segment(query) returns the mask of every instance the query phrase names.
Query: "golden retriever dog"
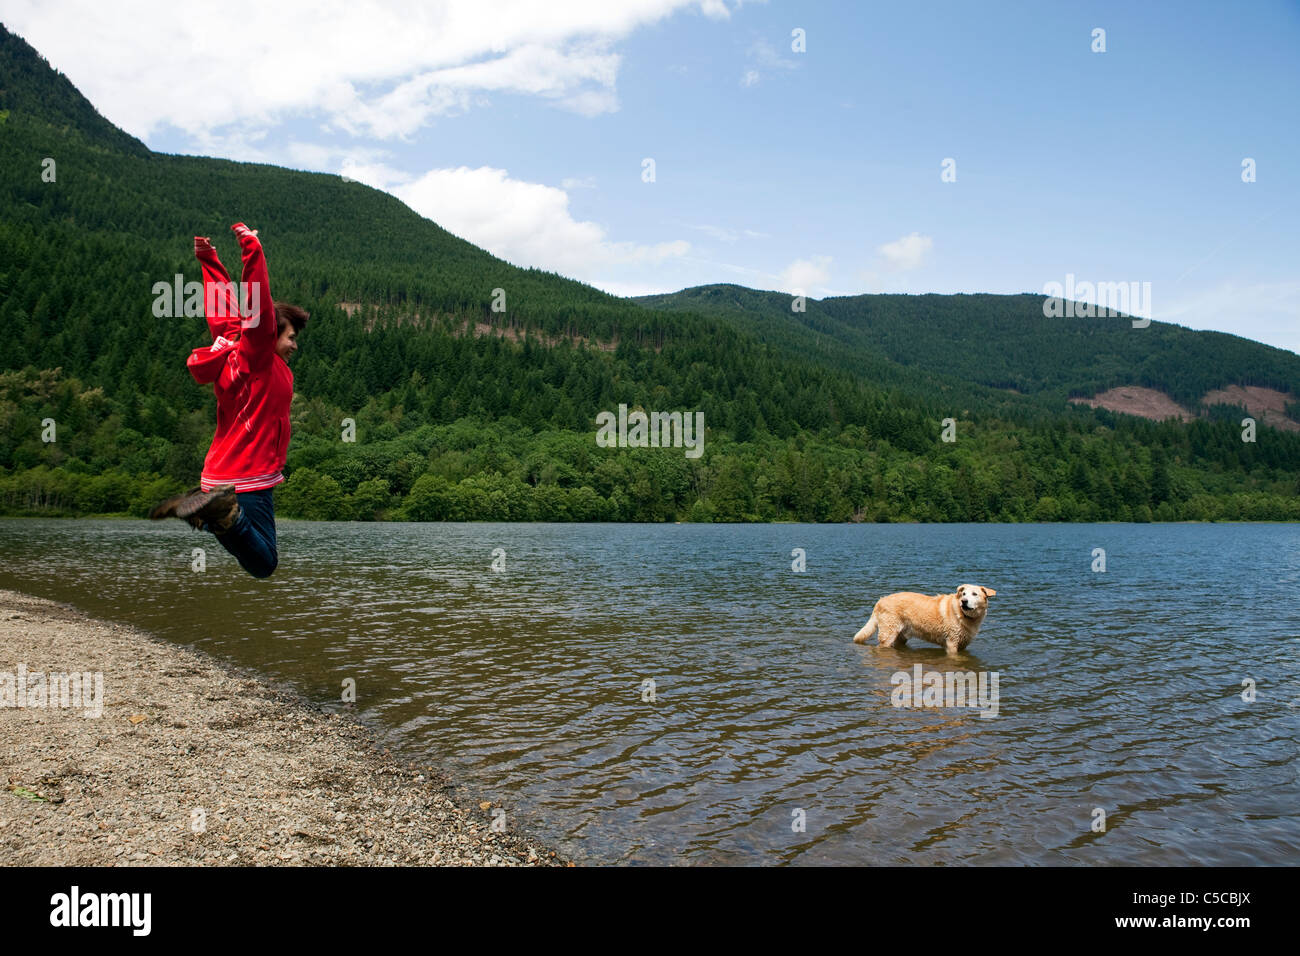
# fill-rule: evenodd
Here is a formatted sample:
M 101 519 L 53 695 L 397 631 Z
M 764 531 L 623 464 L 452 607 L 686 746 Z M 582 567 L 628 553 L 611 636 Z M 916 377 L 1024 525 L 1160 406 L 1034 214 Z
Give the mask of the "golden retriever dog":
M 914 636 L 935 644 L 945 646 L 949 654 L 958 653 L 971 643 L 979 630 L 987 612 L 987 598 L 996 595 L 996 590 L 964 583 L 953 593 L 931 596 L 910 592 L 900 592 L 888 595 L 876 602 L 870 619 L 854 637 L 854 643 L 865 644 L 873 632 L 878 631 L 878 645 L 885 647 L 905 646 L 907 638 Z

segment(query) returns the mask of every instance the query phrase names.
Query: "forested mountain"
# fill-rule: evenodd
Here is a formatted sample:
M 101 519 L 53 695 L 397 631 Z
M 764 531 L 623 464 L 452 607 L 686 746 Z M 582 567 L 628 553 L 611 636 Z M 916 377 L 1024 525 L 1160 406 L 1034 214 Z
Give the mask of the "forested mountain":
M 649 308 L 541 270 L 517 268 L 454 236 L 385 193 L 332 176 L 246 163 L 153 153 L 106 121 L 22 40 L 0 29 L 0 508 L 13 513 L 143 513 L 158 497 L 194 485 L 216 420 L 213 394 L 190 380 L 184 359 L 208 338 L 202 318 L 155 316 L 155 284 L 199 279 L 192 236 L 208 234 L 237 278 L 239 256 L 228 225 L 242 219 L 262 232 L 275 296 L 312 312 L 294 361 L 293 441 L 276 509 L 289 516 L 340 518 L 603 520 L 940 520 L 1299 518 L 1300 437 L 1263 428 L 1256 443 L 1243 442 L 1235 422 L 1153 423 L 1054 402 L 1076 386 L 1056 352 L 1027 333 L 1030 308 L 1005 310 L 997 296 L 964 313 L 953 297 L 933 297 L 919 332 L 908 306 L 827 299 L 792 321 L 787 296 L 710 286 L 765 308 L 719 308 L 694 289 Z M 603 449 L 595 443 L 595 415 L 622 405 L 660 411 L 703 411 L 706 454 L 691 460 L 679 448 Z M 949 322 L 977 335 L 1011 328 L 1033 355 L 998 354 L 996 366 L 939 362 L 931 351 Z M 1244 343 L 1237 381 L 1293 382 L 1291 365 L 1261 363 Z M 1139 356 L 1113 350 L 1074 356 L 1095 377 Z M 942 441 L 943 419 L 955 419 L 955 442 Z M 356 420 L 356 442 L 345 441 L 344 419 Z
M 89 146 L 141 156 L 149 155 L 146 145 L 111 124 L 94 107 L 62 74 L 56 71 L 21 38 L 9 32 L 0 23 L 0 60 L 3 64 L 3 73 L 0 77 L 0 114 L 17 113 L 37 116 L 66 139 L 83 142 Z
M 862 369 L 868 377 L 886 381 L 897 378 L 885 360 L 939 377 L 1044 398 L 1048 408 L 1060 411 L 1068 397 L 1093 394 L 1116 386 L 1135 385 L 1158 389 L 1189 408 L 1196 408 L 1208 392 L 1227 385 L 1256 385 L 1300 395 L 1300 355 L 1225 333 L 1193 330 L 1154 320 L 1145 328 L 1133 328 L 1131 316 L 1044 318 L 1044 296 L 975 294 L 871 295 L 803 300 L 804 312 L 793 312 L 791 295 L 775 292 L 758 292 L 729 284 L 690 288 L 674 294 L 637 297 L 633 300 L 655 309 L 725 316 L 767 340 L 798 352 L 823 352 L 841 367 Z

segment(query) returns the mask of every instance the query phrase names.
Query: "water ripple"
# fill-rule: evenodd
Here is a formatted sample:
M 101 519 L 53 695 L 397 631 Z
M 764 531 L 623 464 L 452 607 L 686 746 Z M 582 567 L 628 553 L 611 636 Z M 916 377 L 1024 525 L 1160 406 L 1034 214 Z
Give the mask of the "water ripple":
M 1289 864 L 1300 847 L 1296 734 L 1300 705 L 1300 626 L 1293 595 L 1300 578 L 1300 530 L 1288 525 L 826 526 L 375 525 L 280 522 L 281 569 L 267 582 L 249 578 L 207 537 L 148 522 L 5 519 L 0 521 L 0 583 L 136 625 L 288 681 L 322 704 L 337 705 L 345 680 L 355 681 L 360 716 L 411 758 L 440 761 L 578 858 L 636 863 Z M 897 589 L 936 592 L 966 581 L 996 587 L 988 622 L 970 652 L 954 659 L 929 646 L 890 650 L 850 643 L 877 596 Z M 892 707 L 895 673 L 924 671 L 998 673 L 998 716 L 984 719 L 975 709 Z M 190 572 L 191 548 L 207 546 L 207 571 Z M 1090 570 L 1095 546 L 1107 549 L 1107 572 Z M 793 548 L 806 549 L 807 572 L 791 571 Z M 506 549 L 505 571 L 491 570 L 496 547 Z M 1098 809 L 1106 814 L 1104 833 L 1092 829 Z

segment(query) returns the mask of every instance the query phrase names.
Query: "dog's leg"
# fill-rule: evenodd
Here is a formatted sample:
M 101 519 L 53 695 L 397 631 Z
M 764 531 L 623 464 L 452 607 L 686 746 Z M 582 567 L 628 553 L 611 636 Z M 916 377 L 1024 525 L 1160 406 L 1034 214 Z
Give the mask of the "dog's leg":
M 857 644 L 865 644 L 870 637 L 877 629 L 877 618 L 874 612 L 869 620 L 855 636 L 852 641 Z
M 879 627 L 878 642 L 879 646 L 885 647 L 906 646 L 906 637 L 903 633 L 905 629 L 901 621 L 892 616 L 887 616 L 880 623 Z

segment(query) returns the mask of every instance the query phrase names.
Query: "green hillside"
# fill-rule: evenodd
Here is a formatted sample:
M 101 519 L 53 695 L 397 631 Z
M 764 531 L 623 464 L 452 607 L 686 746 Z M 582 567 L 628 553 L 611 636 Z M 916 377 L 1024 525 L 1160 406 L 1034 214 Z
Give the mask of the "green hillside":
M 222 160 L 155 154 L 109 124 L 22 40 L 0 29 L 0 443 L 0 509 L 9 513 L 142 515 L 156 499 L 194 484 L 215 424 L 215 401 L 188 377 L 184 358 L 208 338 L 202 318 L 155 318 L 155 283 L 199 279 L 191 238 L 210 234 L 229 268 L 239 264 L 229 225 L 240 219 L 261 230 L 276 300 L 296 302 L 313 313 L 294 361 L 293 439 L 276 509 L 290 517 L 548 520 L 937 520 L 1299 518 L 1300 436 L 1265 430 L 1249 445 L 1231 422 L 1160 424 L 1049 403 L 1046 393 L 1071 388 L 1053 357 L 1025 365 L 1026 397 L 1004 390 L 1008 374 L 935 362 L 926 336 L 901 337 L 902 320 L 811 301 L 808 315 L 791 322 L 786 296 L 715 286 L 763 308 L 721 308 L 689 289 L 671 307 L 649 308 L 545 271 L 517 268 L 454 236 L 384 193 L 334 176 Z M 676 449 L 604 449 L 595 444 L 595 415 L 620 406 L 705 413 L 706 454 L 691 460 Z M 1000 317 L 967 316 L 968 333 L 992 336 Z M 925 297 L 951 318 L 961 311 L 948 297 Z M 957 419 L 957 442 L 939 440 L 946 418 Z M 342 441 L 344 419 L 356 420 L 357 442 Z
M 902 381 L 895 367 L 996 390 L 1008 390 L 1045 399 L 1045 407 L 1060 412 L 1069 396 L 1088 396 L 1123 384 L 1159 389 L 1184 406 L 1195 409 L 1207 392 L 1230 384 L 1258 385 L 1300 395 L 1300 355 L 1224 333 L 1194 330 L 1154 320 L 1146 328 L 1133 328 L 1130 316 L 1045 318 L 1043 295 L 866 295 L 805 300 L 805 313 L 792 312 L 789 294 L 748 290 L 732 285 L 713 285 L 633 300 L 664 311 L 688 311 L 721 317 L 797 354 L 820 355 L 827 364 L 860 369 L 865 377 L 882 381 Z
M 81 93 L 23 40 L 0 25 L 0 61 L 5 65 L 0 88 L 0 114 L 36 115 L 66 140 L 78 141 L 101 151 L 116 151 L 138 156 L 149 155 L 147 147 L 107 121 Z

